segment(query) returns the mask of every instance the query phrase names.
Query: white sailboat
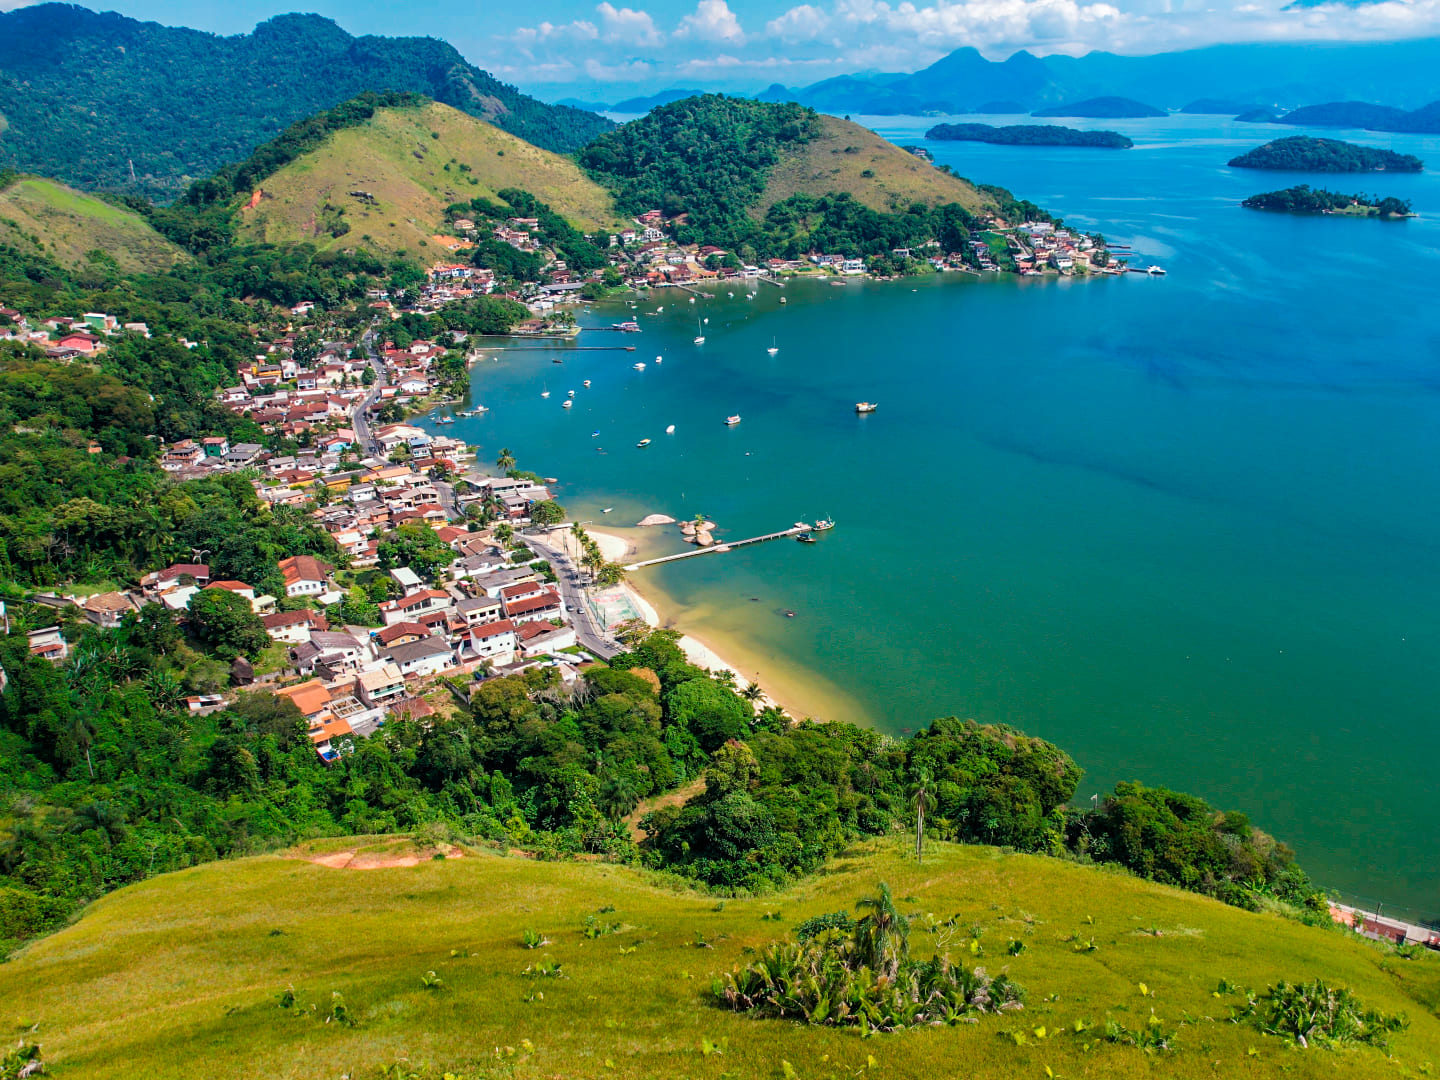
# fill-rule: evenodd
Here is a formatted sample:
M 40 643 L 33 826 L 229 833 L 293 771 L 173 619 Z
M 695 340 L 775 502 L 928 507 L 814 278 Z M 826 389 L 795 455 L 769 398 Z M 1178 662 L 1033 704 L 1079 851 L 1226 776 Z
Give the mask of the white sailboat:
M 776 355 L 779 350 L 774 338 L 772 338 L 772 346 L 767 349 L 767 353 L 772 357 Z
M 697 321 L 697 335 L 694 339 L 694 343 L 698 345 L 705 343 L 706 339 L 704 335 L 703 327 Z

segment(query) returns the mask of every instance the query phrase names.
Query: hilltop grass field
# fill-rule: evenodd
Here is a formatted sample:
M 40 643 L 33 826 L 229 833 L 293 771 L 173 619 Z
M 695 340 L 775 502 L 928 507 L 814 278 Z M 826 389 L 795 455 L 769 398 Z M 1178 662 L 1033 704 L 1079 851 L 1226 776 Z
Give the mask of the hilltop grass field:
M 954 202 L 975 214 L 994 207 L 992 201 L 967 182 L 943 172 L 856 123 L 821 114 L 819 136 L 803 144 L 787 147 L 781 161 L 773 168 L 754 212 L 760 217 L 772 205 L 796 194 L 823 195 L 848 192 L 860 203 L 883 214 L 900 211 L 917 202 L 933 206 Z
M 1440 957 L 1404 959 L 1361 940 L 1075 864 L 981 847 L 936 844 L 921 867 L 899 837 L 865 844 L 778 896 L 718 901 L 629 868 L 601 863 L 551 863 L 458 849 L 439 859 L 401 839 L 319 842 L 300 852 L 206 865 L 140 883 L 95 902 L 74 926 L 22 949 L 2 970 L 0 1010 L 12 1041 L 31 1027 L 54 1076 L 188 1078 L 281 1076 L 299 1078 L 436 1075 L 590 1078 L 949 1077 L 1419 1077 L 1440 1065 Z M 925 928 L 956 916 L 947 951 L 994 972 L 1004 969 L 1029 990 L 1025 1010 L 964 1024 L 862 1038 L 858 1031 L 751 1018 L 714 1005 L 711 981 L 809 916 L 848 908 L 886 880 L 905 911 L 917 913 L 911 953 L 927 956 L 943 939 Z M 1352 989 L 1368 1007 L 1407 1014 L 1411 1025 L 1380 1048 L 1303 1049 L 1227 1019 L 1226 1001 L 1211 994 L 1221 979 L 1255 988 L 1318 977 Z M 1108 1017 L 1135 1030 L 1154 1013 L 1176 1049 L 1149 1052 L 1098 1038 Z M 522 946 L 526 930 L 549 939 L 541 948 Z M 533 968 L 554 962 L 560 977 L 536 977 Z M 982 957 L 973 959 L 969 941 L 978 932 Z M 587 916 L 601 932 L 586 936 Z
M 184 251 L 160 235 L 138 214 L 47 179 L 25 176 L 0 192 L 0 242 L 32 251 L 69 268 L 87 264 L 90 252 L 99 251 L 112 258 L 121 273 L 160 272 L 190 260 Z
M 495 200 L 500 190 L 515 187 L 531 192 L 581 231 L 597 231 L 616 224 L 609 193 L 589 179 L 570 159 L 544 150 L 447 105 L 433 103 L 417 108 L 382 108 L 366 123 L 334 133 L 322 146 L 304 154 L 262 182 L 259 202 L 239 210 L 241 237 L 276 244 L 307 242 L 321 248 L 366 249 L 428 261 L 447 255 L 432 239 L 447 206 L 479 197 Z M 366 192 L 374 202 L 351 196 L 353 190 Z

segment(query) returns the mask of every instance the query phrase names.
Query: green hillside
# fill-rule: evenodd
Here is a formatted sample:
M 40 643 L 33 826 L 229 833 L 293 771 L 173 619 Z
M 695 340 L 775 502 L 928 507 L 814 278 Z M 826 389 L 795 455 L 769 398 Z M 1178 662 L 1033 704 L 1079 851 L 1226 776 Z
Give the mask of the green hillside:
M 363 247 L 392 253 L 402 251 L 425 260 L 445 254 L 432 238 L 447 206 L 479 197 L 494 199 L 500 190 L 515 187 L 531 192 L 581 230 L 597 230 L 615 223 L 609 194 L 571 162 L 446 105 L 431 103 L 419 107 L 382 109 L 364 123 L 333 133 L 326 141 L 260 182 L 261 199 L 252 206 L 247 200 L 239 212 L 239 238 L 280 244 L 306 241 L 324 247 Z M 356 191 L 368 193 L 374 202 L 350 194 Z
M 0 139 L 0 162 L 87 188 L 129 189 L 132 165 L 141 192 L 156 199 L 173 198 L 193 179 L 240 158 L 290 124 L 366 91 L 412 91 L 443 101 L 558 153 L 573 151 L 614 124 L 592 112 L 544 104 L 468 63 L 452 45 L 433 38 L 353 37 L 334 22 L 316 15 L 286 14 L 264 21 L 248 34 L 223 36 L 93 11 L 71 4 L 43 3 L 0 14 L 0 109 L 11 125 Z
M 46 179 L 27 176 L 0 190 L 0 244 L 30 250 L 66 267 L 77 267 L 89 262 L 91 253 L 98 251 L 113 259 L 117 267 L 124 273 L 164 270 L 188 260 L 188 255 L 158 233 L 138 214 Z
M 1372 944 L 1133 879 L 1054 860 L 978 847 L 939 844 L 919 867 L 897 837 L 851 850 L 824 873 L 775 896 L 718 902 L 626 868 L 596 863 L 549 863 L 478 852 L 436 861 L 428 851 L 362 840 L 328 841 L 308 853 L 331 865 L 271 856 L 203 866 L 137 884 L 96 902 L 75 925 L 21 951 L 5 968 L 0 1007 L 13 1031 L 33 1025 L 48 1066 L 58 1075 L 105 1077 L 365 1077 L 404 1063 L 395 1076 L 615 1077 L 988 1077 L 1416 1077 L 1440 1060 L 1440 957 L 1389 958 Z M 864 1040 L 856 1030 L 747 1018 L 715 1005 L 710 982 L 812 916 L 852 908 L 884 879 L 912 921 L 912 955 L 944 951 L 1017 980 L 1029 991 L 1024 1011 Z M 1410 1018 L 1388 1047 L 1302 1048 L 1227 1017 L 1238 996 L 1213 994 L 1221 980 L 1255 989 L 1317 977 L 1352 989 L 1365 1006 Z M 1144 1049 L 1105 1037 L 1107 1020 L 1116 1032 L 1156 1031 L 1168 1048 Z M 533 977 L 536 964 L 558 962 L 561 977 Z M 534 951 L 520 944 L 527 929 L 550 941 Z M 326 1022 L 338 1001 L 355 1024 Z

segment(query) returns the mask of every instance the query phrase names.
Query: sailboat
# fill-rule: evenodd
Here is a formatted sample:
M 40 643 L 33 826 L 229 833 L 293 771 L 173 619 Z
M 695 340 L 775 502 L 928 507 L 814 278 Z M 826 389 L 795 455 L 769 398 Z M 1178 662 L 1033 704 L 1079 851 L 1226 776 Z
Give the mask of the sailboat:
M 542 398 L 547 398 L 551 395 L 548 389 L 544 389 L 541 394 Z
M 704 344 L 706 339 L 701 324 L 697 322 L 697 329 L 698 333 L 693 342 L 698 345 L 700 344 Z
M 772 357 L 778 353 L 778 346 L 775 342 L 775 338 L 772 338 L 772 346 L 767 349 L 768 354 Z

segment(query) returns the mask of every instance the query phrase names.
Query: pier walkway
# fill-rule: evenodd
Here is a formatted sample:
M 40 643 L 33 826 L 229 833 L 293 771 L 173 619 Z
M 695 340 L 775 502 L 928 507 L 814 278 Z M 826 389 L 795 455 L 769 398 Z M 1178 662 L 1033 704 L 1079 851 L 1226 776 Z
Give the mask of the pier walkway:
M 784 530 L 736 541 L 730 541 L 675 554 L 641 561 L 624 566 L 625 571 L 634 571 L 645 567 L 667 563 L 714 553 L 720 553 L 744 546 L 795 536 L 808 530 L 797 526 L 793 526 Z

